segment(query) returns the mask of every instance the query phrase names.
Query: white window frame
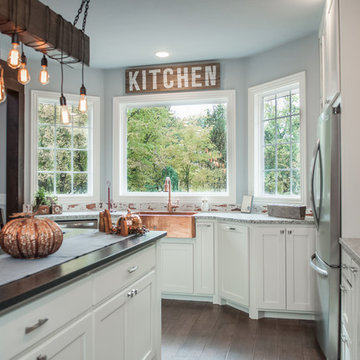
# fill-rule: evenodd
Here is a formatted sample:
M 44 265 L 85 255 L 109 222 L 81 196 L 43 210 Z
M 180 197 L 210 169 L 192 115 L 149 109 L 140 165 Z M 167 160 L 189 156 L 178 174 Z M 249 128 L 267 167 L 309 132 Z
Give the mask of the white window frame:
M 249 194 L 254 194 L 254 201 L 258 204 L 279 203 L 302 204 L 306 204 L 307 195 L 306 140 L 306 88 L 305 71 L 295 74 L 249 88 L 248 91 L 248 187 Z M 300 165 L 301 177 L 300 175 L 301 187 L 300 196 L 298 197 L 287 195 L 280 196 L 276 195 L 267 195 L 262 192 L 263 186 L 263 153 L 262 149 L 263 145 L 263 130 L 261 114 L 262 114 L 262 101 L 263 97 L 278 91 L 284 90 L 296 84 L 299 84 L 300 104 Z
M 235 144 L 236 124 L 235 101 L 235 90 L 220 90 L 218 91 L 208 91 L 176 93 L 154 94 L 123 96 L 113 98 L 113 192 L 115 201 L 136 201 L 163 202 L 168 197 L 167 193 L 161 192 L 127 192 L 127 144 L 126 140 L 127 130 L 126 111 L 128 106 L 148 106 L 154 104 L 160 105 L 183 104 L 195 103 L 210 104 L 217 101 L 227 101 L 227 140 L 228 144 L 227 155 L 227 192 L 221 193 L 212 193 L 206 192 L 200 193 L 188 193 L 172 192 L 173 199 L 184 202 L 189 201 L 198 201 L 204 199 L 215 202 L 232 203 L 236 203 L 236 157 Z
M 87 96 L 88 104 L 89 108 L 93 107 L 92 117 L 90 125 L 89 152 L 89 167 L 88 171 L 89 177 L 89 194 L 81 194 L 57 195 L 60 204 L 68 204 L 98 202 L 100 201 L 100 115 L 100 97 L 92 96 Z M 34 200 L 34 195 L 38 189 L 37 172 L 38 159 L 37 156 L 38 134 L 38 103 L 40 99 L 49 99 L 58 101 L 60 97 L 60 93 L 52 92 L 31 90 L 31 122 L 30 126 L 31 138 L 31 151 L 30 190 L 31 191 L 30 198 L 32 203 Z M 64 94 L 68 103 L 73 102 L 77 103 L 79 100 L 79 95 L 71 94 Z

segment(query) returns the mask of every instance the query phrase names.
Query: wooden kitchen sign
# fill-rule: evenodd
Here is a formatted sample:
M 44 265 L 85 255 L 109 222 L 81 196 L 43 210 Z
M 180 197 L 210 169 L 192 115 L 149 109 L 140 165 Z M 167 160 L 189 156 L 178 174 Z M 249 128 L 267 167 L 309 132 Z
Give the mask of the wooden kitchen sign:
M 220 88 L 220 63 L 188 63 L 190 64 L 169 65 L 165 65 L 131 68 L 125 70 L 126 78 L 126 94 L 136 93 L 159 92 L 186 91 L 191 90 L 214 89 Z

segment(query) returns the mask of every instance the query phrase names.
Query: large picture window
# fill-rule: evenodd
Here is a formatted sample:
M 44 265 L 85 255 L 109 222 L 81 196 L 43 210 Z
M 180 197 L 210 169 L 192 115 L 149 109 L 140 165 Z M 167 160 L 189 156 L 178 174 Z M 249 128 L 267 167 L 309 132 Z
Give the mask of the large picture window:
M 268 201 L 295 202 L 305 202 L 306 175 L 305 170 L 305 82 L 304 72 L 255 87 L 249 89 L 249 130 L 250 134 L 249 161 L 249 186 L 256 199 Z
M 98 165 L 94 150 L 99 142 L 93 136 L 98 120 L 95 119 L 95 113 L 98 117 L 98 109 L 93 109 L 98 107 L 98 98 L 90 99 L 87 113 L 80 113 L 74 98 L 68 95 L 68 105 L 71 115 L 71 122 L 67 125 L 63 125 L 60 120 L 60 108 L 58 100 L 59 95 L 33 92 L 32 132 L 33 154 L 33 191 L 42 188 L 48 193 L 57 196 L 62 200 L 78 198 L 93 198 L 98 192 L 97 186 L 98 180 L 93 168 Z
M 228 128 L 233 129 L 233 92 L 220 92 L 209 96 L 208 92 L 183 94 L 147 95 L 116 98 L 114 102 L 116 111 L 114 122 L 114 136 L 120 140 L 120 144 L 114 139 L 114 176 L 114 182 L 118 190 L 118 196 L 149 196 L 153 198 L 163 191 L 165 178 L 170 176 L 173 194 L 184 197 L 203 196 L 229 197 L 232 191 L 231 186 L 234 155 L 230 149 L 233 140 Z

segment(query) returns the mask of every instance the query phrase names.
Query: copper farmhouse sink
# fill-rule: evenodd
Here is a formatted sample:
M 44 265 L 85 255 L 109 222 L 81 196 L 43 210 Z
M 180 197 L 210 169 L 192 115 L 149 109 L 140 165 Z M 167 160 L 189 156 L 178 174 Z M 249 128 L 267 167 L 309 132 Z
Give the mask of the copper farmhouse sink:
M 138 214 L 142 220 L 143 224 L 150 230 L 167 231 L 167 237 L 174 238 L 193 238 L 196 236 L 195 227 L 195 212 L 138 212 Z

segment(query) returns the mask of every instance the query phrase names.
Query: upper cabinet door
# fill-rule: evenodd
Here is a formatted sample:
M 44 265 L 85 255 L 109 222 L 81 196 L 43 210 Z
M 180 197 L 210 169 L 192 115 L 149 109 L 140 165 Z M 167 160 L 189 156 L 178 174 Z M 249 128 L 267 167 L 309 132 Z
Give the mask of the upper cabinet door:
M 325 12 L 323 20 L 323 28 L 322 35 L 320 39 L 320 48 L 322 60 L 321 68 L 322 72 L 321 77 L 323 83 L 321 87 L 323 92 L 322 96 L 323 98 L 323 106 L 328 105 L 337 93 L 340 92 L 340 63 L 339 40 L 339 4 L 338 0 L 328 0 L 325 8 Z
M 257 287 L 257 307 L 261 310 L 286 310 L 286 273 L 285 250 L 285 228 L 271 226 L 273 227 L 259 227 L 254 229 L 254 239 L 256 242 L 256 259 L 254 259 L 257 265 L 256 267 Z
M 288 228 L 287 227 L 286 241 L 287 289 L 287 309 L 294 311 L 314 311 L 315 273 L 309 265 L 309 260 L 311 256 L 315 251 L 315 229 L 311 227 Z

